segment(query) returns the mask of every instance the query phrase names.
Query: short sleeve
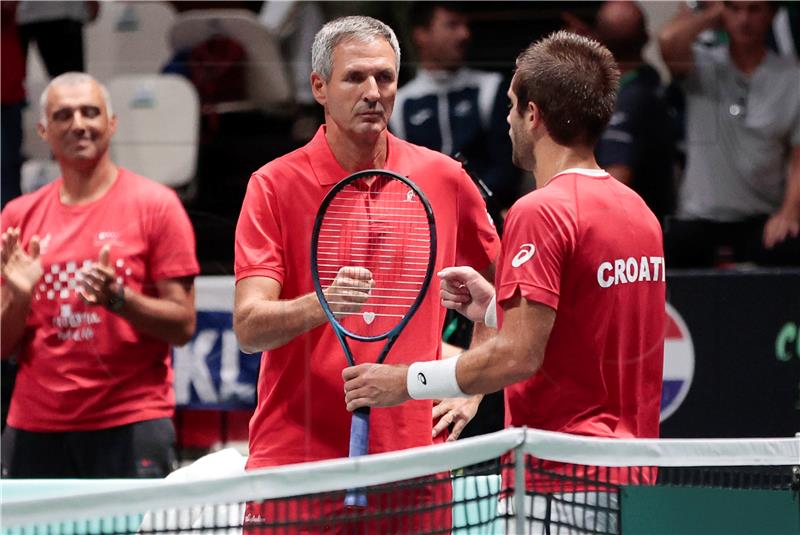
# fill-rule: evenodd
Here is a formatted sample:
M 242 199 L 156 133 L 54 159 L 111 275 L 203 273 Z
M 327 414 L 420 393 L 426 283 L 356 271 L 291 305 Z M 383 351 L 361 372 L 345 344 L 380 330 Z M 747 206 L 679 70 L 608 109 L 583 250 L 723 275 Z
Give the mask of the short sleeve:
M 504 230 L 503 245 L 503 253 L 498 271 L 497 286 L 497 303 L 501 304 L 519 292 L 521 296 L 531 301 L 541 303 L 554 309 L 558 308 L 563 269 L 575 243 L 576 232 L 575 219 L 567 207 L 557 202 L 545 202 L 541 199 L 526 198 L 524 202 L 516 204 L 509 213 Z
M 253 276 L 262 276 L 271 278 L 283 284 L 285 273 L 284 251 L 282 233 L 279 216 L 280 212 L 275 194 L 266 178 L 256 173 L 250 179 L 236 228 L 235 245 L 235 271 L 236 281 Z
M 489 267 L 495 260 L 499 251 L 500 241 L 493 222 L 486 209 L 485 203 L 479 192 L 466 173 L 461 169 L 459 180 L 460 185 L 458 203 L 458 227 L 456 255 L 456 265 L 468 265 L 479 271 Z
M 198 275 L 199 271 L 199 266 L 196 256 L 195 236 L 191 223 L 187 214 L 176 194 L 168 189 L 163 196 L 158 211 L 158 218 L 153 219 L 150 231 L 148 259 L 148 268 L 154 281 Z

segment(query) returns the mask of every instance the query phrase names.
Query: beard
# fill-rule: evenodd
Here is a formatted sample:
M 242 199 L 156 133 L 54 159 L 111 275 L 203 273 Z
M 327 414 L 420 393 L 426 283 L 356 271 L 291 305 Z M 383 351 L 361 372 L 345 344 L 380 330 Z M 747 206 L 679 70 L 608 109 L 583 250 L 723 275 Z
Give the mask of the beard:
M 515 135 L 512 135 L 512 163 L 519 168 L 526 171 L 532 171 L 535 167 L 536 162 L 533 150 L 533 144 L 528 139 L 524 142 Z

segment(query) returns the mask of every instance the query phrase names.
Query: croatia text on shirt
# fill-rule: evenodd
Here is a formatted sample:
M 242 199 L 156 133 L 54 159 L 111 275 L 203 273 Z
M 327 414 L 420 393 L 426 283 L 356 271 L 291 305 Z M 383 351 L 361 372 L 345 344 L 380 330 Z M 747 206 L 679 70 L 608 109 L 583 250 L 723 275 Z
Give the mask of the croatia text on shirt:
M 638 282 L 665 282 L 665 269 L 664 258 L 660 256 L 641 256 L 640 259 L 633 257 L 602 262 L 597 271 L 597 281 L 601 288 L 608 288 L 614 285 Z

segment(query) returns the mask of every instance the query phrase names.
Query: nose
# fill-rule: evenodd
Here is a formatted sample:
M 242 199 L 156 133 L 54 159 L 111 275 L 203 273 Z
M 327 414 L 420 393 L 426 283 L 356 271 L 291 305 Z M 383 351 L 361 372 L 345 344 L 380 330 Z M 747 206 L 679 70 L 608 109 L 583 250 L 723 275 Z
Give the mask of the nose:
M 83 115 L 80 110 L 76 110 L 73 112 L 72 129 L 82 132 L 85 128 L 85 119 Z
M 374 76 L 369 76 L 365 82 L 366 86 L 364 92 L 364 99 L 365 101 L 373 103 L 378 101 L 380 97 L 380 93 L 379 88 L 377 81 Z

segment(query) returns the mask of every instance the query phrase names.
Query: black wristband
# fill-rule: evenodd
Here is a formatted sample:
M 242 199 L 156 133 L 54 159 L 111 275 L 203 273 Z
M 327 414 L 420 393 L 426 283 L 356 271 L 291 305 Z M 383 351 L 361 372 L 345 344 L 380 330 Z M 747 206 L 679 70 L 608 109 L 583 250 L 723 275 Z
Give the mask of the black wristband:
M 124 305 L 126 301 L 125 296 L 125 286 L 119 283 L 118 289 L 113 295 L 109 297 L 106 306 L 108 310 L 115 313 L 121 310 Z

